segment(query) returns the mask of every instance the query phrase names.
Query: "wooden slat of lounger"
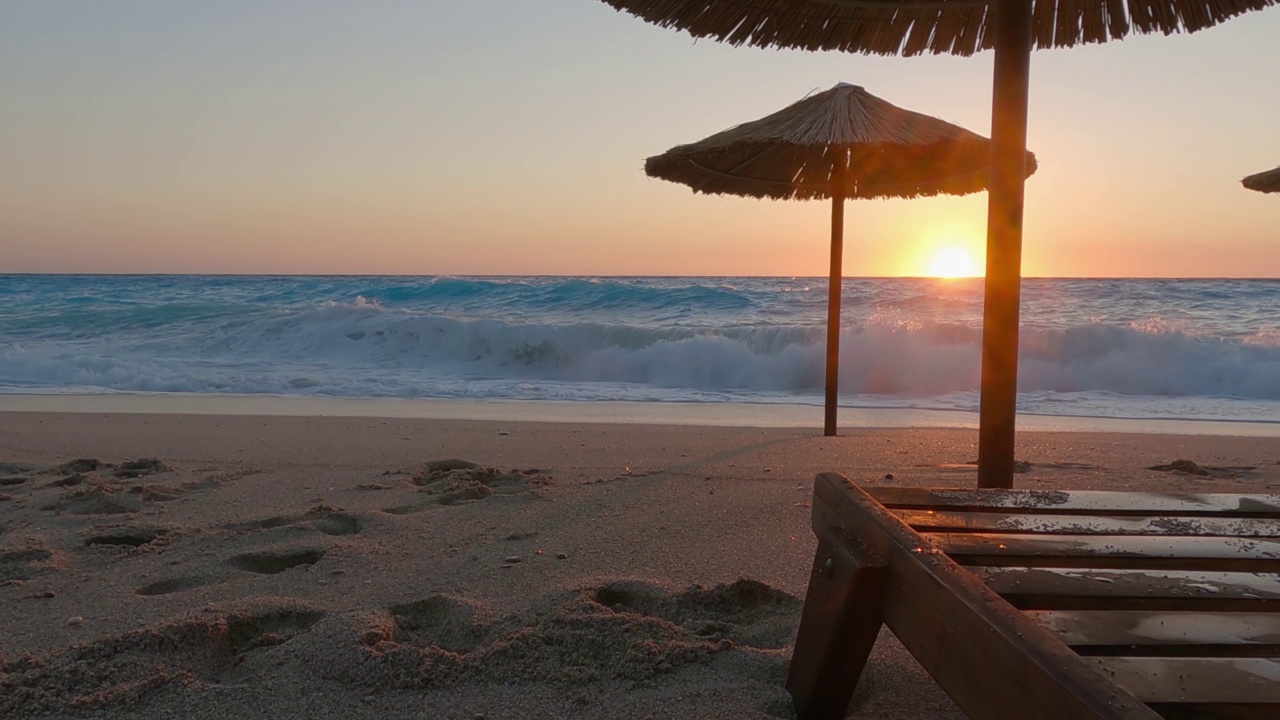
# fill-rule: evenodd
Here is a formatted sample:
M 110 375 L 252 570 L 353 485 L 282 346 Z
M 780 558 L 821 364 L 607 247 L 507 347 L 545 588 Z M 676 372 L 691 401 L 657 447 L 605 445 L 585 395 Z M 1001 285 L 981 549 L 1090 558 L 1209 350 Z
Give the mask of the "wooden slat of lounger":
M 1280 495 L 1200 494 L 1087 491 L 932 489 L 890 487 L 868 488 L 868 493 L 884 506 L 892 508 L 991 510 L 1006 511 L 1015 510 L 1020 513 L 1071 514 L 1190 516 L 1217 515 L 1231 517 L 1259 517 L 1280 519 Z
M 1276 720 L 1276 706 L 1272 704 L 1241 703 L 1152 703 L 1148 706 L 1159 713 L 1166 720 Z
M 1212 658 L 1099 657 L 1090 659 L 1114 677 L 1115 682 L 1145 702 L 1152 703 L 1231 703 L 1272 704 L 1268 715 L 1257 715 L 1271 718 L 1280 717 L 1280 660 L 1272 658 Z
M 1257 656 L 1280 657 L 1280 613 L 1105 611 L 1054 611 L 1030 610 L 1025 612 L 1027 617 L 1057 635 L 1064 642 L 1083 654 L 1133 655 L 1192 654 L 1199 656 Z M 1115 648 L 1127 648 L 1129 652 L 1121 652 Z
M 1030 535 L 1015 535 L 996 533 L 921 533 L 959 562 L 966 565 L 1039 567 L 1075 567 L 1228 571 L 1239 572 L 1280 572 L 1280 539 L 1164 536 Z
M 1017 607 L 1025 609 L 1061 609 L 1065 610 L 1122 609 L 1219 611 L 1257 612 L 1280 609 L 1280 575 L 1268 573 L 1213 572 L 1209 571 L 1025 568 L 975 566 L 966 568 Z
M 973 512 L 950 510 L 929 510 L 898 508 L 889 511 L 920 532 L 999 532 L 1041 534 L 1173 535 L 1251 537 L 1280 537 L 1280 520 L 1256 518 L 1198 517 L 1124 517 L 1001 512 Z
M 1155 720 L 1155 713 L 1109 681 L 1106 675 L 990 591 L 973 574 L 941 553 L 919 552 L 927 543 L 839 474 L 819 474 L 814 492 L 813 523 L 820 536 L 835 528 L 855 534 L 870 550 L 890 563 L 890 577 L 881 607 L 884 621 L 920 663 L 969 716 L 989 720 L 1023 720 L 1031 716 L 1044 720 L 1114 719 Z

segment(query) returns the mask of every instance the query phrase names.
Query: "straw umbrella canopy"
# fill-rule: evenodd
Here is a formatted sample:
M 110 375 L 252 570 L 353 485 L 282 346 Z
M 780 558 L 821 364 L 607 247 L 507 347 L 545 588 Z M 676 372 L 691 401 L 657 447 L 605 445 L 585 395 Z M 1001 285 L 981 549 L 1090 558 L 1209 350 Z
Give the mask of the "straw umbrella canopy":
M 836 50 L 869 54 L 910 56 L 925 53 L 967 56 L 996 47 L 1002 7 L 1025 6 L 1031 48 L 1063 48 L 1122 39 L 1132 34 L 1193 32 L 1213 26 L 1238 15 L 1276 5 L 1276 0 L 1054 0 L 1007 2 L 1003 0 L 602 0 L 659 26 L 681 29 L 698 38 L 709 38 L 735 45 L 811 50 Z
M 1265 193 L 1273 193 L 1280 192 L 1280 166 L 1270 170 L 1251 175 L 1241 180 L 1243 186 L 1247 189 Z
M 651 176 L 690 186 L 694 192 L 777 199 L 832 199 L 832 220 L 826 357 L 824 435 L 836 435 L 843 222 L 843 203 L 846 198 L 911 198 L 941 194 L 964 195 L 986 189 L 991 155 L 990 141 L 959 126 L 893 105 L 858 86 L 841 83 L 831 89 L 807 97 L 769 116 L 728 129 L 692 144 L 681 145 L 646 160 L 645 171 Z M 1027 154 L 1028 175 L 1035 170 L 1035 159 Z
M 695 37 L 708 37 L 735 45 L 812 50 L 832 50 L 881 55 L 953 54 L 966 57 L 986 48 L 995 50 L 991 133 L 992 153 L 988 199 L 988 232 L 984 306 L 978 483 L 979 487 L 1013 487 L 1021 258 L 1028 88 L 1031 50 L 1119 40 L 1131 34 L 1196 32 L 1244 13 L 1275 6 L 1280 0 L 602 0 L 657 25 L 685 30 Z

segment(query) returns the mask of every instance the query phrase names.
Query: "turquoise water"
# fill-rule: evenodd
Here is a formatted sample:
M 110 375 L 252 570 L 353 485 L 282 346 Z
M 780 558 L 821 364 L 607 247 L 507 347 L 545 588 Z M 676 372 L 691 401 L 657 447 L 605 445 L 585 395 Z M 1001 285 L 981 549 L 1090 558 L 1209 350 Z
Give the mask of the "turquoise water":
M 0 393 L 184 392 L 372 398 L 395 397 L 821 404 L 826 282 L 819 278 L 290 277 L 166 276 L 0 276 Z M 1024 413 L 1095 417 L 1280 421 L 1280 280 L 1102 280 L 1028 279 L 1024 283 L 1019 410 Z M 977 406 L 982 281 L 884 278 L 845 281 L 840 404 L 848 407 L 974 410 Z

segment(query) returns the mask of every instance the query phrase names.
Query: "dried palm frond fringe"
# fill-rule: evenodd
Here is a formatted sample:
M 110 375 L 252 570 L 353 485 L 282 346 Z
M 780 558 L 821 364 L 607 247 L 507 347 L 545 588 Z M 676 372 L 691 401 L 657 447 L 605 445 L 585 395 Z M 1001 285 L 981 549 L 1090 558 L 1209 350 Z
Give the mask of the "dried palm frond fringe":
M 1245 177 L 1241 182 L 1245 188 L 1256 191 L 1266 193 L 1273 193 L 1280 192 L 1280 166 L 1268 171 L 1266 171 Z
M 646 174 L 690 186 L 695 192 L 779 199 L 830 199 L 837 163 L 842 169 L 842 196 L 849 198 L 907 198 L 940 194 L 964 195 L 986 189 L 991 152 L 988 139 L 940 119 L 898 107 L 856 86 L 843 84 L 806 98 L 766 117 L 734 127 L 691 144 L 678 146 L 645 161 Z M 1033 154 L 1027 153 L 1028 175 L 1037 168 Z
M 988 29 L 989 3 L 979 0 L 603 0 L 608 4 L 660 26 L 682 29 L 697 38 L 707 37 L 735 45 L 841 51 L 883 55 L 949 54 L 967 56 L 992 47 L 994 32 Z M 1034 0 L 1032 37 L 1035 48 L 1058 48 L 1121 39 L 1131 34 L 1193 32 L 1207 28 L 1240 14 L 1273 6 L 1280 0 Z

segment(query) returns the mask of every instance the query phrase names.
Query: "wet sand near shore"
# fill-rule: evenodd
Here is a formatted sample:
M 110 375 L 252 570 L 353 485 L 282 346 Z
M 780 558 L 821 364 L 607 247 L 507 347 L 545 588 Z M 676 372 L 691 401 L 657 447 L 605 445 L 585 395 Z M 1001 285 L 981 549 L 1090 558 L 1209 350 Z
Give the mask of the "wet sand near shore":
M 808 506 L 814 473 L 836 469 L 859 483 L 966 487 L 974 484 L 975 430 L 850 428 L 837 438 L 821 438 L 811 429 L 437 419 L 0 412 L 0 597 L 7 623 L 0 645 L 0 717 L 499 718 L 793 717 L 783 684 L 814 548 Z M 1258 437 L 1026 431 L 1019 435 L 1020 487 L 1038 488 L 1280 493 L 1280 440 Z M 960 718 L 960 713 L 887 632 L 883 634 L 855 700 L 854 718 Z

